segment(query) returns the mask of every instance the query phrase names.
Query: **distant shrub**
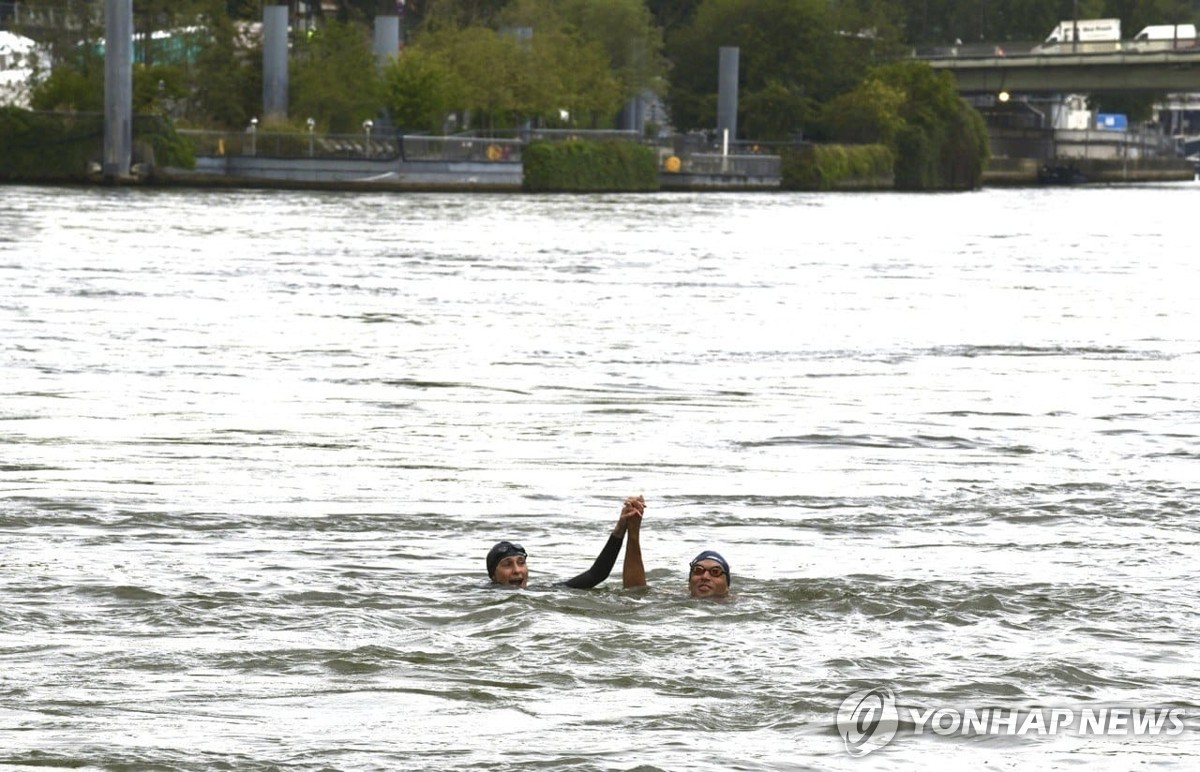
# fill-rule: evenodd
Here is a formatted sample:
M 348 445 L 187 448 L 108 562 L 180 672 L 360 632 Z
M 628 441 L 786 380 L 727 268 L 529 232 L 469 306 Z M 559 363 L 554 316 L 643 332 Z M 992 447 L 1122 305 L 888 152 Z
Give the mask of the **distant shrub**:
M 12 107 L 0 107 L 0 146 L 6 149 L 0 156 L 0 179 L 12 181 L 86 181 L 89 177 L 89 166 L 101 162 L 103 157 L 104 129 L 104 115 L 97 113 L 50 113 L 30 111 Z M 152 154 L 154 166 L 175 166 L 183 168 L 195 168 L 194 150 L 190 142 L 176 133 L 167 122 L 155 116 L 135 116 L 132 128 L 135 160 L 147 161 Z
M 891 150 L 883 145 L 851 145 L 815 144 L 798 148 L 784 150 L 781 154 L 781 188 L 788 190 L 887 189 L 892 187 L 894 157 Z
M 617 140 L 599 141 L 573 139 L 564 141 L 534 141 L 523 150 L 523 170 L 524 188 L 531 192 L 577 192 L 654 191 L 659 189 L 657 155 L 652 148 L 634 142 Z

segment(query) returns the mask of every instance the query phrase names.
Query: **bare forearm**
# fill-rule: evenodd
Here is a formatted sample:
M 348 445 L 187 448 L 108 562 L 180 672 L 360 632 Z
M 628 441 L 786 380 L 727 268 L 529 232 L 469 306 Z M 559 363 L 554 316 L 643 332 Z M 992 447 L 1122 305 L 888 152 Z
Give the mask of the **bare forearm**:
M 639 526 L 630 525 L 626 535 L 625 552 L 622 578 L 624 587 L 628 588 L 646 586 L 645 572 L 641 552 Z

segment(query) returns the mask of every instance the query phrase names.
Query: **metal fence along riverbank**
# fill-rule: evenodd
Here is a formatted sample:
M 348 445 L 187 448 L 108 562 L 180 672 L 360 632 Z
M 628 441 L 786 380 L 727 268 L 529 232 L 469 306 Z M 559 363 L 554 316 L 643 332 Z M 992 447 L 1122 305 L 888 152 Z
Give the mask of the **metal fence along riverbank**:
M 254 128 L 241 133 L 180 131 L 197 146 L 198 163 L 196 173 L 167 169 L 166 177 L 177 181 L 218 184 L 322 185 L 336 187 L 351 185 L 413 189 L 443 188 L 487 190 L 515 190 L 521 187 L 523 151 L 528 141 L 582 138 L 594 140 L 631 140 L 637 133 L 604 131 L 584 132 L 538 130 L 519 136 L 454 136 L 400 135 L 385 137 L 366 131 L 357 135 L 306 135 L 284 132 L 259 132 Z M 722 189 L 778 189 L 781 175 L 780 158 L 755 146 L 729 153 L 707 152 L 694 141 L 679 141 L 680 148 L 671 143 L 657 147 L 663 187 Z

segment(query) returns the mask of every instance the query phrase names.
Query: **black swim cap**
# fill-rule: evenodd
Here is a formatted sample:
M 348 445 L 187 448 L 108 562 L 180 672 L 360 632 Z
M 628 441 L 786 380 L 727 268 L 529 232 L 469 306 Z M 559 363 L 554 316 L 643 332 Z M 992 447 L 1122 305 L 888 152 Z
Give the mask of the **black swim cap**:
M 715 561 L 720 564 L 727 578 L 727 585 L 731 585 L 731 576 L 729 566 L 727 562 L 718 552 L 711 550 L 706 550 L 698 554 L 688 565 L 693 566 L 701 560 L 710 559 Z
M 486 560 L 487 569 L 489 577 L 493 577 L 496 567 L 501 560 L 512 555 L 518 555 L 525 557 L 527 553 L 521 545 L 507 541 L 501 541 L 494 545 L 487 555 Z

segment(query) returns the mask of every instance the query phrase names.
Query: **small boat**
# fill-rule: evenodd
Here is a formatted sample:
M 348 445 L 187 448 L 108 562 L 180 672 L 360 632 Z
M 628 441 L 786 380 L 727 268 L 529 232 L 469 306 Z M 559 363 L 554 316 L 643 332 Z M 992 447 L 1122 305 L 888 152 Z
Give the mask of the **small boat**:
M 1088 181 L 1086 176 L 1072 163 L 1063 163 L 1051 164 L 1044 164 L 1039 168 L 1037 180 L 1040 185 L 1069 185 L 1082 184 Z

